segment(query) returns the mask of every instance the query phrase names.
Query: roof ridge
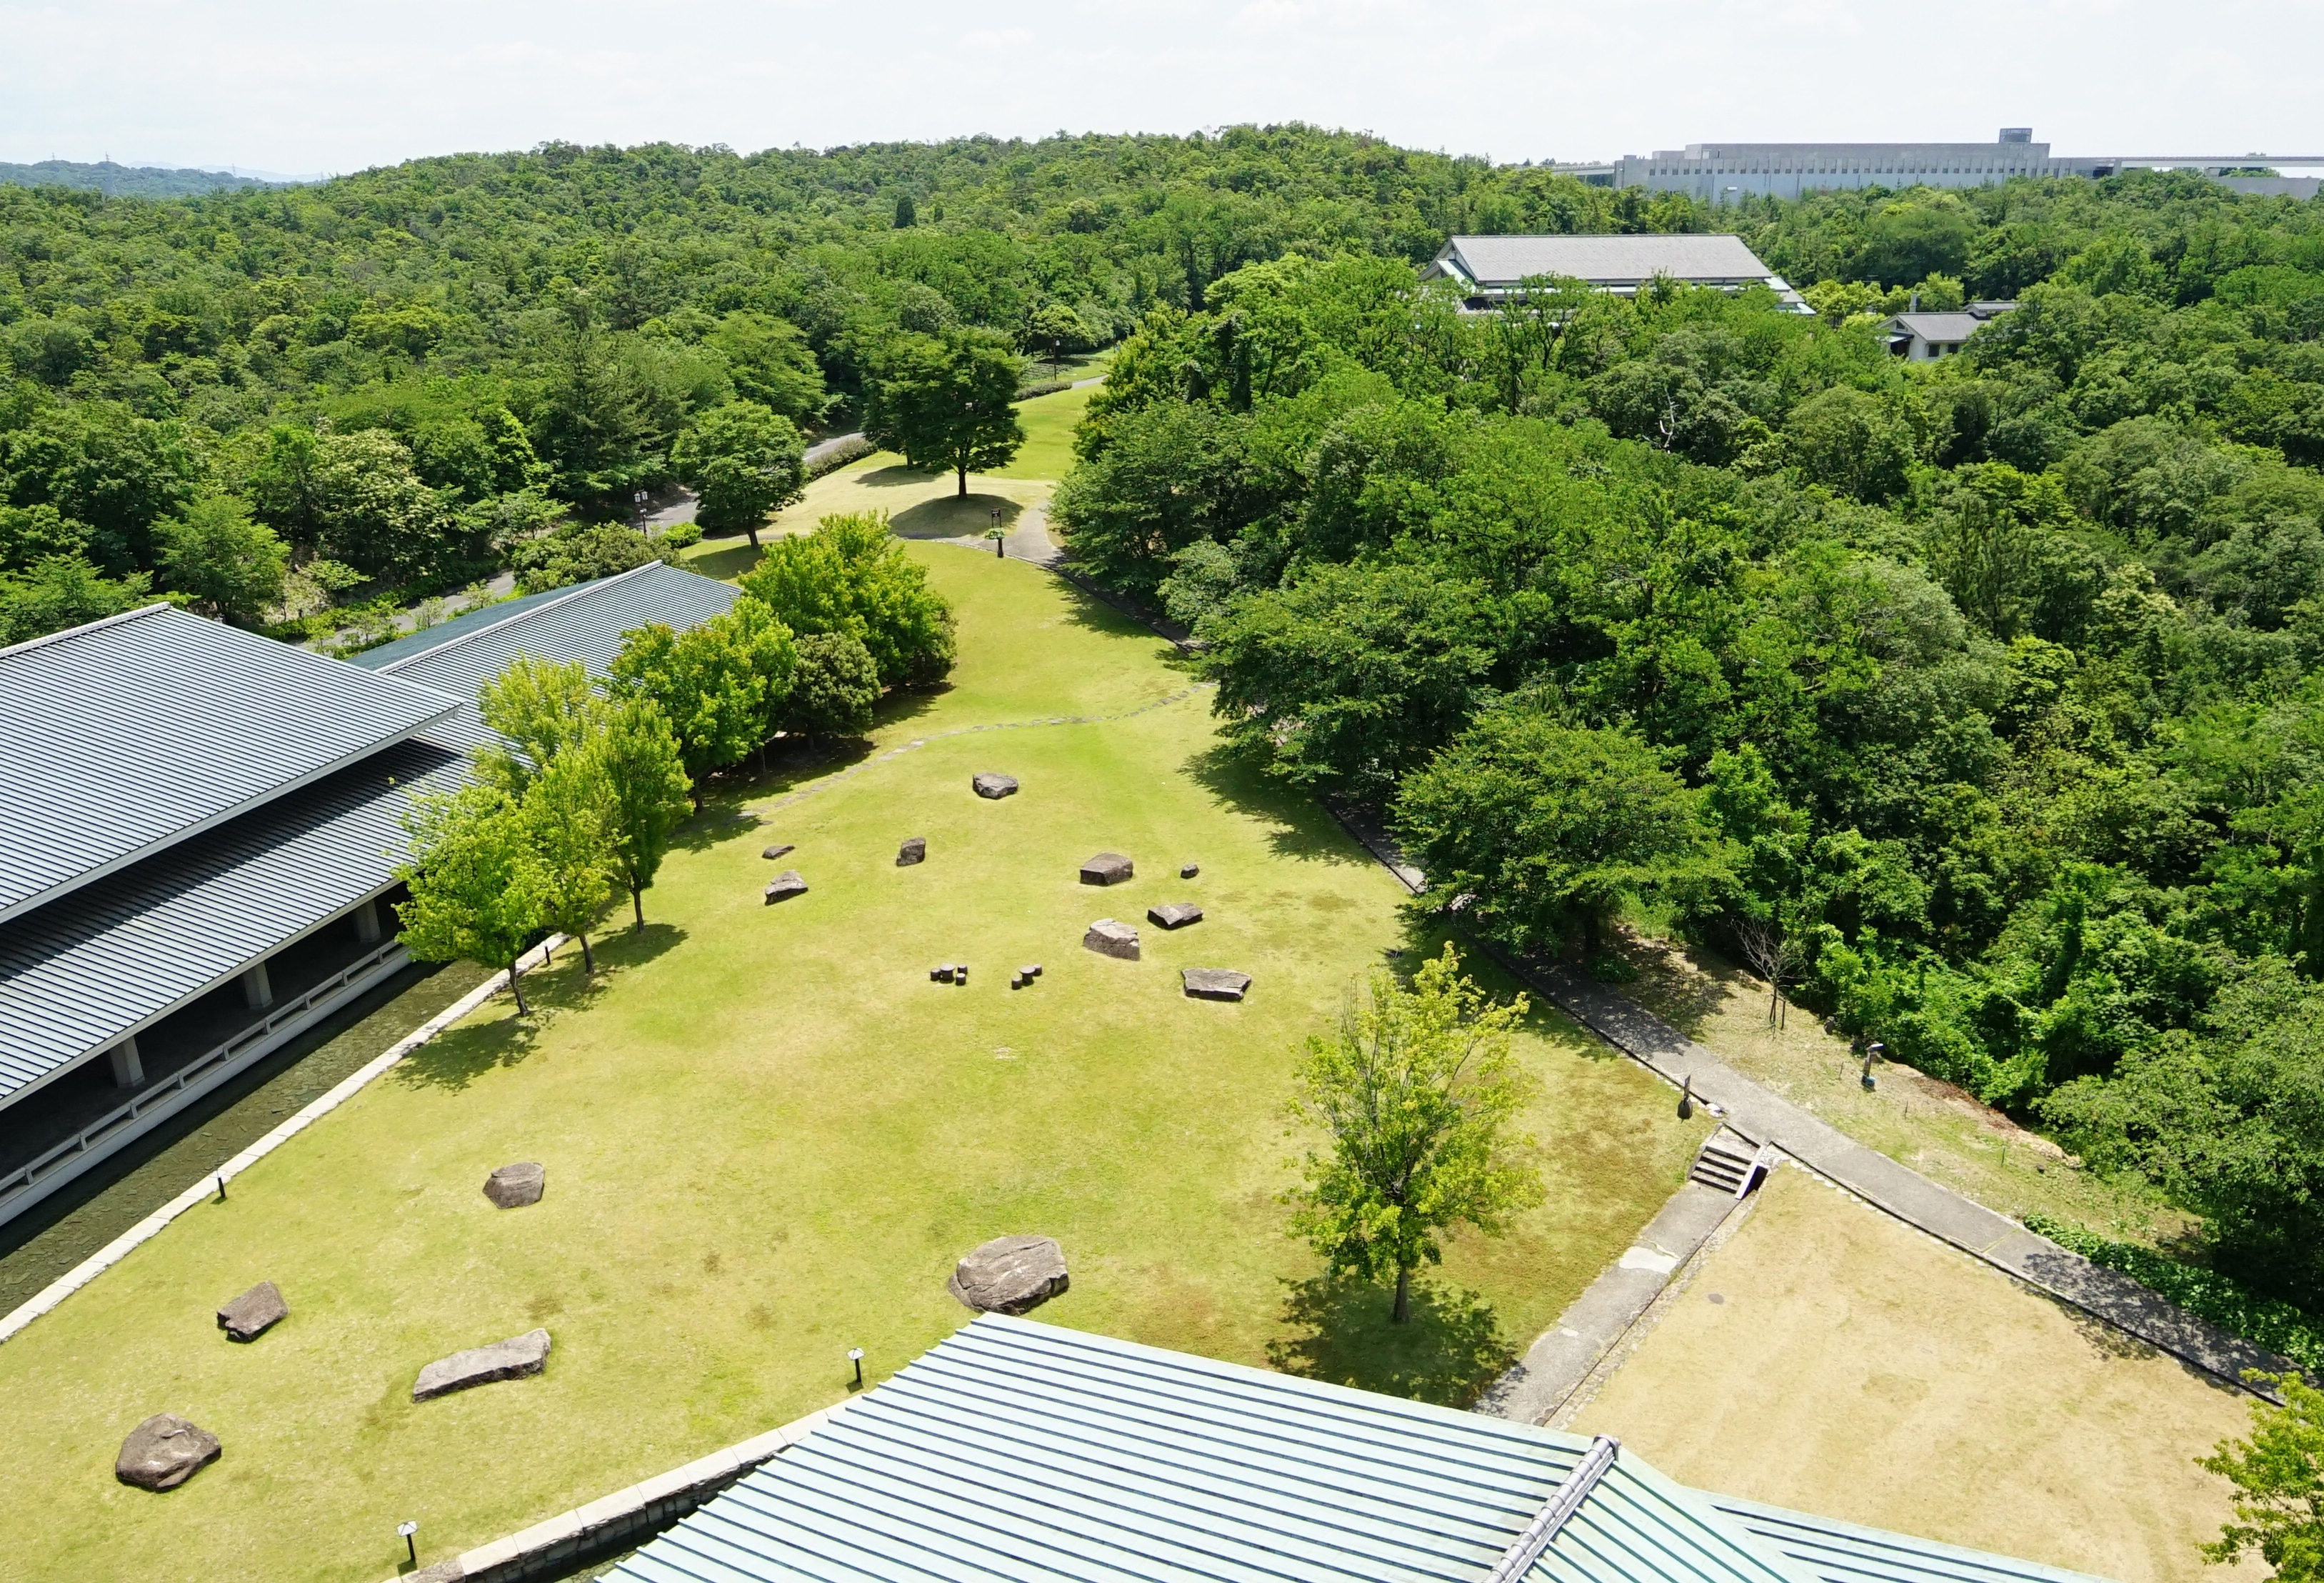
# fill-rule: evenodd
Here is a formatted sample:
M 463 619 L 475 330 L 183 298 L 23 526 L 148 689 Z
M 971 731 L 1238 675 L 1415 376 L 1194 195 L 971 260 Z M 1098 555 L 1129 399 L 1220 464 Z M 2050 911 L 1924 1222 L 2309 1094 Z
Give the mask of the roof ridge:
M 0 649 L 0 661 L 37 648 L 56 643 L 101 628 L 121 624 L 161 611 L 179 609 L 178 606 L 164 600 L 51 633 Z
M 488 633 L 495 632 L 514 623 L 531 618 L 618 582 L 669 564 L 658 559 L 634 568 L 577 586 L 558 597 L 512 613 L 497 621 L 486 623 L 458 634 L 428 648 L 375 668 L 374 674 L 391 674 L 404 666 L 458 646 Z

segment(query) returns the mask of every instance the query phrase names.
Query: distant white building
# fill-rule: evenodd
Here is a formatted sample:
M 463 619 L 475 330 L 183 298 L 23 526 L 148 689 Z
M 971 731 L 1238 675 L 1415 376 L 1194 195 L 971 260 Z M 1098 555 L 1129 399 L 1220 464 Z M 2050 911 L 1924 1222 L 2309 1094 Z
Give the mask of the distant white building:
M 1524 281 L 1544 277 L 1575 278 L 1601 292 L 1629 297 L 1658 278 L 1734 293 L 1754 284 L 1765 284 L 1795 312 L 1812 311 L 1785 280 L 1771 272 L 1740 238 L 1731 234 L 1617 235 L 1453 236 L 1422 273 L 1422 279 L 1450 278 L 1462 287 L 1465 306 L 1474 311 L 1490 310 L 1521 292 Z
M 1880 327 L 1893 354 L 1911 361 L 1932 361 L 1958 354 L 1970 337 L 1987 321 L 2015 308 L 2013 301 L 1978 301 L 1959 311 L 1931 312 L 1911 311 L 1890 317 Z
M 2030 128 L 2003 128 L 1995 143 L 1727 143 L 1693 144 L 1595 165 L 1558 165 L 1591 184 L 1680 193 L 1708 203 L 1735 202 L 1745 197 L 1795 198 L 1812 191 L 1874 186 L 1898 189 L 1918 186 L 1964 188 L 1994 184 L 2016 177 L 2094 177 L 2114 174 L 2117 165 L 2110 159 L 2052 159 L 2050 144 L 2033 141 Z

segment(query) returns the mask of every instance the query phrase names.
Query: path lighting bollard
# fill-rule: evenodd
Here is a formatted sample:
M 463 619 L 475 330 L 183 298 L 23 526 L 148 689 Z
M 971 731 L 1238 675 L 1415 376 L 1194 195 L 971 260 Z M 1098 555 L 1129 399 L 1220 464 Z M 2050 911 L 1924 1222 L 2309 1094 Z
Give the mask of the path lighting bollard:
M 1690 1119 L 1694 1112 L 1691 1089 L 1692 1078 L 1689 1073 L 1683 1079 L 1681 1097 L 1678 1103 L 1677 1115 L 1682 1121 Z
M 863 1349 L 860 1347 L 852 1347 L 847 1349 L 847 1361 L 855 1365 L 855 1384 L 853 1388 L 859 1391 L 863 1388 Z
M 1872 1063 L 1885 1052 L 1885 1044 L 1878 1041 L 1873 1041 L 1867 1045 L 1863 1053 L 1863 1068 L 1860 1086 L 1867 1090 L 1874 1090 L 1877 1086 L 1872 1072 Z
M 217 1202 L 221 1203 L 226 1202 L 227 1198 L 226 1186 L 226 1180 L 222 1173 L 217 1179 L 217 1182 L 218 1195 Z
M 396 1531 L 399 1536 L 406 1539 L 408 1558 L 411 1565 L 417 1565 L 415 1535 L 419 1525 L 415 1521 L 407 1520 L 399 1523 Z

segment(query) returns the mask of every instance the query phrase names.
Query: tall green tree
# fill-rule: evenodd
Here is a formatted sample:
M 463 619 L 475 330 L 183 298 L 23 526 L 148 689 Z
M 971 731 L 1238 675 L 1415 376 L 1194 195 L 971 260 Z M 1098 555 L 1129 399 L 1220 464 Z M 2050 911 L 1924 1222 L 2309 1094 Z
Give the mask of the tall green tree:
M 1471 915 L 1498 937 L 1524 949 L 1553 945 L 1579 929 L 1591 955 L 1600 950 L 1601 927 L 1625 897 L 1668 897 L 1723 881 L 1727 868 L 1703 818 L 1700 797 L 1666 767 L 1671 756 L 1627 729 L 1578 727 L 1543 710 L 1518 705 L 1489 709 L 1461 738 L 1405 782 L 1395 804 L 1396 826 L 1437 893 L 1472 895 Z
M 540 917 L 545 926 L 579 940 L 586 974 L 594 974 L 594 959 L 587 934 L 603 912 L 614 876 L 612 785 L 605 772 L 602 735 L 594 736 L 557 754 L 524 789 L 521 804 L 523 822 L 540 871 Z
M 846 633 L 815 633 L 797 639 L 795 669 L 782 714 L 784 728 L 805 738 L 810 745 L 819 737 L 859 735 L 870 728 L 881 691 L 876 666 L 862 643 Z
M 1294 1208 L 1292 1230 L 1328 1260 L 1333 1273 L 1394 1280 L 1393 1323 L 1408 1321 L 1410 1276 L 1421 1264 L 1441 1263 L 1443 1233 L 1464 1223 L 1491 1236 L 1503 1229 L 1510 1214 L 1540 1202 L 1545 1193 L 1536 1168 L 1523 1156 L 1533 1141 L 1508 1130 L 1527 1093 L 1526 1081 L 1509 1058 L 1509 1035 L 1526 1013 L 1525 996 L 1498 1006 L 1461 971 L 1458 955 L 1449 942 L 1441 956 L 1424 964 L 1408 988 L 1382 968 L 1371 972 L 1362 998 L 1350 1006 L 1334 1038 L 1309 1037 L 1296 1069 L 1292 1116 L 1327 1134 L 1328 1149 L 1306 1153 L 1304 1183 L 1285 1195 Z
M 954 652 L 954 623 L 950 606 L 929 586 L 926 572 L 893 537 L 884 511 L 827 515 L 810 534 L 788 536 L 770 546 L 757 565 L 739 580 L 746 592 L 760 601 L 793 634 L 840 633 L 856 639 L 872 655 L 882 687 L 933 683 L 950 670 Z
M 553 662 L 521 654 L 479 690 L 483 720 L 502 740 L 479 750 L 478 757 L 486 777 L 513 796 L 521 796 L 532 780 L 571 747 L 590 745 L 602 732 L 608 707 L 579 662 Z
M 531 840 L 522 808 L 494 787 L 473 784 L 456 792 L 415 796 L 402 819 L 410 838 L 409 856 L 397 874 L 410 887 L 410 900 L 399 904 L 400 939 L 415 958 L 429 961 L 473 960 L 506 967 L 520 1014 L 528 1014 L 516 959 L 543 926 L 549 881 Z
M 247 627 L 259 625 L 268 609 L 283 597 L 288 549 L 271 528 L 252 519 L 247 503 L 230 495 L 210 495 L 196 499 L 154 525 L 160 568 L 165 584 L 223 622 Z
M 954 329 L 939 337 L 900 337 L 884 360 L 866 408 L 864 433 L 875 445 L 901 453 L 910 466 L 927 471 L 955 471 L 960 495 L 966 495 L 968 473 L 1005 467 L 1026 440 L 1012 403 L 1022 373 L 1022 361 L 1006 338 L 992 331 Z
M 2219 1541 L 2202 1546 L 2205 1560 L 2215 1564 L 2232 1564 L 2254 1551 L 2271 1566 L 2275 1583 L 2318 1583 L 2324 1578 L 2324 1393 L 2294 1373 L 2262 1378 L 2284 1398 L 2281 1407 L 2255 1398 L 2250 1404 L 2253 1422 L 2250 1440 L 2223 1441 L 2200 1465 L 2235 1486 L 2235 1520 L 2224 1525 Z
M 611 712 L 594 750 L 605 782 L 609 852 L 617 875 L 632 898 L 636 929 L 644 929 L 641 893 L 651 886 L 676 830 L 692 810 L 691 784 L 685 771 L 677 739 L 666 717 L 651 699 L 641 697 L 624 700 Z
M 680 634 L 657 623 L 631 633 L 610 669 L 609 690 L 619 699 L 650 699 L 672 729 L 698 808 L 706 780 L 714 771 L 738 763 L 761 743 L 768 714 L 766 683 L 754 664 L 754 656 L 738 642 L 733 622 L 719 616 Z
M 736 401 L 705 412 L 679 436 L 670 453 L 673 470 L 698 494 L 697 520 L 706 532 L 728 533 L 741 529 L 756 549 L 760 529 L 770 514 L 802 498 L 806 479 L 803 442 L 792 421 L 752 401 Z

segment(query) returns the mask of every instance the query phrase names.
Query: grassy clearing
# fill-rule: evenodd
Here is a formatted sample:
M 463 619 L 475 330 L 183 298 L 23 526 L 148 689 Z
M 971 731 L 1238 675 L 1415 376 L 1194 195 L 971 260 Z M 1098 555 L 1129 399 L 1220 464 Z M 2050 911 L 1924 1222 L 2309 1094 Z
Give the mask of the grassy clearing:
M 1027 439 L 1015 458 L 997 475 L 1005 478 L 1061 480 L 1073 459 L 1072 437 L 1093 399 L 1102 387 L 1091 384 L 1019 403 L 1017 411 Z
M 1708 1260 L 1572 1428 L 1614 1434 L 1668 1474 L 1700 1486 L 2138 1583 L 2266 1575 L 2256 1562 L 2227 1572 L 2205 1567 L 2195 1550 L 2229 1516 L 2229 1487 L 2191 1460 L 2249 1426 L 2244 1400 L 2225 1387 L 1794 1170 L 1777 1171 L 1739 1231 Z
M 1876 1068 L 1876 1089 L 1867 1093 L 1845 1037 L 1825 1034 L 1814 1014 L 1793 1007 L 1782 1030 L 1768 1026 L 1766 985 L 1706 949 L 1625 936 L 1621 949 L 1639 977 L 1618 987 L 1754 1078 L 1858 1140 L 1998 1212 L 2020 1218 L 2035 1211 L 2149 1245 L 2188 1232 L 2193 1222 L 2153 1197 L 2078 1168 L 2056 1145 L 1957 1088 L 1898 1063 Z
M 1530 1116 L 1553 1193 L 1499 1243 L 1456 1242 L 1403 1331 L 1385 1325 L 1386 1292 L 1322 1281 L 1314 1257 L 1283 1235 L 1287 1047 L 1329 1023 L 1353 977 L 1408 939 L 1394 884 L 1318 810 L 1220 759 L 1201 694 L 1113 723 L 940 733 L 1050 716 L 1117 714 L 1187 689 L 1168 647 L 1030 568 L 932 544 L 913 549 L 961 611 L 961 666 L 950 689 L 895 708 L 874 747 L 908 746 L 779 808 L 788 781 L 720 791 L 649 897 L 650 930 L 607 940 L 594 986 L 568 962 L 531 980 L 542 1014 L 521 1025 L 499 1004 L 457 1028 L 0 1350 L 3 1578 L 129 1577 L 162 1554 L 188 1576 L 373 1581 L 401 1560 L 395 1522 L 419 1519 L 424 1560 L 503 1534 L 841 1396 L 853 1345 L 877 1380 L 963 1322 L 943 1283 L 953 1259 L 985 1236 L 1029 1228 L 1063 1241 L 1074 1283 L 1042 1317 L 1167 1346 L 1455 1401 L 1541 1328 L 1618 1252 L 1678 1180 L 1703 1124 L 1680 1125 L 1656 1083 L 1541 1016 L 1518 1050 L 1543 1086 Z M 180 1412 L 222 1436 L 222 1463 L 162 1497 L 117 1486 L 109 1464 L 125 1430 L 154 1411 Z M 538 1324 L 557 1341 L 546 1375 L 414 1406 L 408 1387 L 422 1363 Z M 1185 896 L 1212 916 L 1124 964 L 1078 949 L 1088 921 Z M 209 1310 L 261 1277 L 283 1286 L 292 1318 L 250 1347 L 225 1341 Z M 478 1190 L 490 1168 L 522 1158 L 548 1165 L 548 1198 L 527 1210 L 495 1211 Z M 1184 1000 L 1175 973 L 1183 965 L 1235 965 L 1258 976 L 1241 1006 Z M 812 891 L 775 909 L 761 904 L 769 840 L 790 841 Z M 1133 854 L 1140 877 L 1103 893 L 1075 883 L 1078 860 L 1104 847 Z M 1021 795 L 984 803 L 967 786 L 986 767 L 1021 776 Z M 929 965 L 967 959 L 970 987 L 929 984 Z M 895 867 L 899 841 L 928 838 L 926 865 Z M 1009 969 L 1040 961 L 1038 986 L 1010 993 Z M 755 829 L 734 817 L 742 805 L 776 810 Z

